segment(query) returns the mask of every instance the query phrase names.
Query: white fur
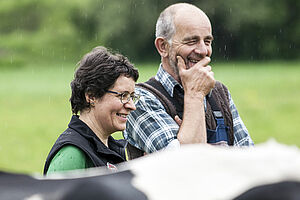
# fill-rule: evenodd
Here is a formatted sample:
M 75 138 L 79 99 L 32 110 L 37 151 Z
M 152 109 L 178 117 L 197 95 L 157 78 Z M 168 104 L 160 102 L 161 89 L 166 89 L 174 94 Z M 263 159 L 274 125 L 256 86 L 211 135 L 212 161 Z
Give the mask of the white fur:
M 280 144 L 273 140 L 249 148 L 225 147 L 221 147 L 201 144 L 189 145 L 183 145 L 178 149 L 169 149 L 147 155 L 141 158 L 118 165 L 119 171 L 131 169 L 135 176 L 133 180 L 133 185 L 140 190 L 145 193 L 150 200 L 162 200 L 203 199 L 208 200 L 231 199 L 253 187 L 260 185 L 274 183 L 286 180 L 300 181 L 300 152 L 299 147 Z M 80 171 L 59 175 L 54 175 L 47 178 L 69 178 L 93 176 L 112 173 L 104 168 L 95 168 L 87 171 Z
M 207 145 L 189 145 L 183 146 L 179 149 L 158 152 L 130 162 L 123 167 L 132 169 L 136 175 L 134 179 L 133 183 L 137 188 L 146 193 L 149 199 L 162 200 L 170 199 L 174 200 L 178 199 L 214 199 L 231 199 L 235 197 L 249 189 L 258 185 L 273 183 L 285 180 L 296 180 L 300 181 L 300 152 L 298 148 L 294 146 L 288 146 L 274 142 L 276 141 L 270 141 L 251 148 L 218 147 Z

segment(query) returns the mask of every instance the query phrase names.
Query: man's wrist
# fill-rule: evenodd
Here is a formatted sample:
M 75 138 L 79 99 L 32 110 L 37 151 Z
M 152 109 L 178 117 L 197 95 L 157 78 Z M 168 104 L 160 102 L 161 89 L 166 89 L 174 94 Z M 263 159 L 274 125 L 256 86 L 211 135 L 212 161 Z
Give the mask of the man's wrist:
M 200 100 L 204 101 L 203 100 L 205 96 L 205 94 L 200 92 L 194 93 L 196 92 L 192 92 L 188 93 L 190 92 L 185 92 L 184 97 L 184 99 L 195 100 L 199 101 Z

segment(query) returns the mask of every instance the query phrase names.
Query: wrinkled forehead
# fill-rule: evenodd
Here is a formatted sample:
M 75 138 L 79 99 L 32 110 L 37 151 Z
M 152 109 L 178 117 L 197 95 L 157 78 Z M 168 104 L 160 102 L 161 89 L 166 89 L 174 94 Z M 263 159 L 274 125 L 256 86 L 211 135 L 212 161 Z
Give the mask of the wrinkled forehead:
M 184 9 L 178 9 L 173 19 L 174 19 L 174 24 L 176 28 L 176 29 L 180 27 L 192 27 L 190 26 L 201 28 L 207 28 L 211 30 L 211 24 L 209 19 L 205 13 L 199 9 L 186 9 L 182 8 Z
M 179 40 L 186 37 L 199 37 L 201 38 L 212 37 L 212 31 L 211 24 L 208 18 L 203 12 L 198 11 L 194 11 L 189 13 L 188 12 L 184 12 L 177 14 L 174 16 L 175 34 L 173 35 L 173 39 L 179 39 Z

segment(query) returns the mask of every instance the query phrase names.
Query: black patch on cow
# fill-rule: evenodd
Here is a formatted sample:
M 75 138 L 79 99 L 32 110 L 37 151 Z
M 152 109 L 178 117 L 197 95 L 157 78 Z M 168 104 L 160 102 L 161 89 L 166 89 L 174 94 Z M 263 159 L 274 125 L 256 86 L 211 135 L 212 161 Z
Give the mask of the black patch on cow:
M 299 200 L 300 198 L 300 182 L 292 181 L 283 181 L 285 182 L 280 182 L 278 183 L 259 186 L 253 188 L 249 190 L 235 198 L 235 200 Z
M 113 200 L 146 200 L 148 199 L 145 194 L 138 190 L 131 184 L 134 175 L 131 171 L 127 170 L 121 172 L 104 175 L 72 179 L 58 179 L 54 180 L 40 179 L 42 180 L 36 179 L 28 175 L 20 174 L 16 174 L 4 172 L 0 172 L 0 199 L 10 200 L 23 199 L 36 196 L 40 196 L 44 200 L 69 200 L 90 199 Z

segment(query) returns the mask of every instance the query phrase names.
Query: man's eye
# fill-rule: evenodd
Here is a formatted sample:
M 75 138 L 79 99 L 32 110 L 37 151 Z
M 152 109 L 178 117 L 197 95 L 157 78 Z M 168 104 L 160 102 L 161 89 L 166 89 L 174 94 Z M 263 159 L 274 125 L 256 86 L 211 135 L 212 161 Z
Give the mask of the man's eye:
M 197 43 L 197 41 L 195 40 L 191 40 L 184 43 L 188 45 L 193 45 Z
M 210 40 L 206 40 L 204 41 L 206 45 L 209 45 L 213 42 Z

